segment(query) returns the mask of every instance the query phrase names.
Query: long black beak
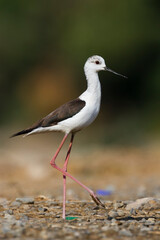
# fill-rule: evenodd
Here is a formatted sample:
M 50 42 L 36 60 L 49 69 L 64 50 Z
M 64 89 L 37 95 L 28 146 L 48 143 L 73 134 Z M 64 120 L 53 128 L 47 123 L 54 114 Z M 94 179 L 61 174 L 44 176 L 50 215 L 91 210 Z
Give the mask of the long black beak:
M 122 77 L 127 78 L 129 78 L 125 76 L 116 72 L 112 70 L 107 67 L 105 67 L 105 70 L 113 73 Z

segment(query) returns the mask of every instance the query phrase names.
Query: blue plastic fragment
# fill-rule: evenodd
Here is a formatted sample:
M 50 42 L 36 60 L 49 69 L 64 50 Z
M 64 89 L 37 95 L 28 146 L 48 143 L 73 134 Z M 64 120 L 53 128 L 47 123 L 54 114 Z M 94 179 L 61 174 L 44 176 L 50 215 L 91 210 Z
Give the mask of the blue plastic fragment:
M 112 194 L 112 191 L 110 190 L 106 190 L 100 189 L 96 191 L 97 195 L 104 196 L 108 196 Z

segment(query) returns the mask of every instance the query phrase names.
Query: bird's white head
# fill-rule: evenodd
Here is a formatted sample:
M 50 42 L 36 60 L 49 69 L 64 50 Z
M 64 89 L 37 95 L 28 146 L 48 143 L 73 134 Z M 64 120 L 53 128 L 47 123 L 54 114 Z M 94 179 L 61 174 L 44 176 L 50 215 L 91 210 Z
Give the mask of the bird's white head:
M 95 55 L 93 56 L 88 58 L 84 66 L 85 71 L 86 71 L 90 70 L 94 72 L 98 72 L 104 70 L 106 70 L 106 65 L 104 60 L 101 56 Z
M 88 73 L 93 72 L 91 73 L 96 72 L 94 73 L 101 71 L 108 71 L 113 73 L 122 77 L 127 78 L 127 77 L 112 70 L 106 66 L 105 61 L 101 56 L 95 55 L 93 56 L 88 58 L 84 66 L 85 73 L 90 72 Z

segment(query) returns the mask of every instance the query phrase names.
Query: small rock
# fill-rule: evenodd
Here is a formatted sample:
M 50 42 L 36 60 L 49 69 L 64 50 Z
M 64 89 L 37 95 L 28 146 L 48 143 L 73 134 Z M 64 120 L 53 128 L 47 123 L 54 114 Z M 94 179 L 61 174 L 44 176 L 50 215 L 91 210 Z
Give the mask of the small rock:
M 124 229 L 120 230 L 119 234 L 122 236 L 132 237 L 131 236 L 133 235 L 130 230 L 129 230 Z
M 143 232 L 150 231 L 150 228 L 146 227 L 143 227 L 139 229 L 141 230 L 139 231 Z
M 144 218 L 143 218 L 138 222 L 141 223 L 145 223 L 147 220 Z
M 100 229 L 103 231 L 108 231 L 106 230 L 110 229 L 110 226 L 104 226 Z
M 108 215 L 110 216 L 108 217 L 116 218 L 114 217 L 118 217 L 118 213 L 115 211 L 111 210 L 112 211 L 109 211 Z
M 40 212 L 44 212 L 48 211 L 48 208 L 44 207 L 39 207 L 38 210 Z
M 16 201 L 19 202 L 26 204 L 34 204 L 34 197 L 23 197 L 21 198 L 16 198 Z
M 112 205 L 114 203 L 112 201 L 108 200 L 106 200 L 105 203 L 107 205 Z
M 150 218 L 147 220 L 146 221 L 144 224 L 146 226 L 154 225 L 155 223 L 155 221 L 151 220 L 148 220 L 151 219 L 153 218 Z
M 135 225 L 133 224 L 129 224 L 128 226 L 128 230 L 134 231 L 135 229 Z
M 16 224 L 16 220 L 17 221 L 14 216 L 15 215 L 11 215 L 7 213 L 4 215 L 4 218 L 8 224 L 12 224 L 10 225 Z
M 49 212 L 45 213 L 45 216 L 48 217 L 54 217 L 55 213 L 54 215 L 54 212 Z
M 138 199 L 135 201 L 128 204 L 127 203 L 126 210 L 131 210 L 132 208 L 135 209 L 139 209 L 145 204 L 151 200 L 154 200 L 154 198 L 150 197 L 148 198 L 144 198 Z
M 127 228 L 133 224 L 129 225 L 131 224 L 127 221 L 123 223 L 123 227 L 126 228 Z
M 122 208 L 124 205 L 124 203 L 122 202 L 116 202 L 116 204 L 115 202 L 113 206 L 116 211 L 118 208 Z
M 8 202 L 6 198 L 0 198 L 0 206 L 4 207 L 2 208 L 7 208 Z
M 133 209 L 130 210 L 130 214 L 135 216 L 137 214 L 136 209 L 131 208 Z
M 12 207 L 19 207 L 21 204 L 21 202 L 13 201 L 11 204 Z
M 29 219 L 30 218 L 26 215 L 22 215 L 20 219 L 23 223 L 28 221 Z
M 114 202 L 108 200 L 104 202 L 106 203 L 105 204 L 106 208 L 108 208 L 112 207 L 113 203 Z
M 81 234 L 78 232 L 74 232 L 74 236 L 77 238 L 79 238 Z
M 144 205 L 144 209 L 151 210 L 153 210 L 160 209 L 160 200 L 158 199 L 154 199 L 150 200 L 146 203 Z
M 104 221 L 106 225 L 110 225 L 110 220 L 106 220 Z
M 155 222 L 155 218 L 148 218 L 148 221 L 153 222 Z
M 117 226 L 118 225 L 118 221 L 117 220 L 113 218 L 111 221 L 111 226 Z
M 9 209 L 8 211 L 7 209 L 7 213 L 11 215 L 13 215 L 13 210 Z
M 124 211 L 122 210 L 117 210 L 117 213 L 119 217 L 121 217 L 125 215 Z
M 2 226 L 2 231 L 4 234 L 9 233 L 10 233 L 11 229 L 10 225 L 7 223 L 3 223 Z
M 43 195 L 40 195 L 36 197 L 35 200 L 38 201 L 48 201 L 49 199 L 49 198 Z
M 15 217 L 14 216 L 7 213 L 4 215 L 4 218 L 8 220 L 15 219 Z

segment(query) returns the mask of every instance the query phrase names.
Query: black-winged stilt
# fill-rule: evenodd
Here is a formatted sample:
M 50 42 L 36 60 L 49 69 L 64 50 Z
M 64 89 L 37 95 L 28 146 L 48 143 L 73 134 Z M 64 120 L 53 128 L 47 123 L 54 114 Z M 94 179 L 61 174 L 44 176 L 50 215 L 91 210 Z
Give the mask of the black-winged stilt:
M 88 85 L 86 91 L 81 94 L 78 98 L 68 102 L 58 108 L 45 117 L 34 124 L 30 127 L 19 132 L 11 136 L 12 137 L 25 134 L 27 136 L 33 134 L 44 132 L 53 131 L 61 131 L 65 134 L 63 139 L 55 154 L 50 163 L 52 167 L 58 170 L 63 174 L 63 214 L 62 216 L 65 220 L 65 213 L 66 191 L 66 176 L 70 178 L 76 182 L 89 192 L 90 195 L 97 205 L 102 205 L 100 206 L 105 207 L 103 203 L 99 199 L 93 191 L 86 186 L 80 182 L 67 172 L 67 167 L 72 146 L 75 134 L 77 132 L 91 124 L 95 119 L 99 113 L 101 98 L 101 87 L 98 75 L 99 71 L 107 70 L 123 77 L 124 76 L 113 71 L 107 67 L 103 58 L 96 55 L 89 58 L 86 62 L 84 66 L 84 70 L 86 77 Z M 55 162 L 56 159 L 65 141 L 69 134 L 71 134 L 71 138 L 68 151 L 66 156 L 65 161 L 63 168 L 58 167 Z

